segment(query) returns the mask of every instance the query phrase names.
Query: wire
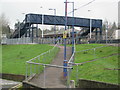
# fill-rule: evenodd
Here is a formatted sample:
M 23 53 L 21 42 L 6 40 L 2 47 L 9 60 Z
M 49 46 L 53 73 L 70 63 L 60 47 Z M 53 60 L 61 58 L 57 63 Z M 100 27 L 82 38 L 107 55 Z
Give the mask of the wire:
M 90 4 L 96 0 L 93 0 L 89 2 L 88 3 L 83 5 L 80 7 L 76 9 L 74 9 L 74 11 L 78 11 L 77 10 Z M 73 12 L 72 10 L 71 12 L 67 13 L 69 14 Z

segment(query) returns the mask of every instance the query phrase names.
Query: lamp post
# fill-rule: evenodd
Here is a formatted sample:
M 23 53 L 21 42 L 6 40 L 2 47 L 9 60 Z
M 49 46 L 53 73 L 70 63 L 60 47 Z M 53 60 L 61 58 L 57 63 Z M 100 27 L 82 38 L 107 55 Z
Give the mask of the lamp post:
M 49 8 L 51 9 L 48 10 L 53 10 L 54 12 L 55 17 L 54 18 L 54 44 L 56 44 L 56 38 L 55 40 L 56 34 L 56 26 L 55 21 L 56 13 L 56 9 Z
M 44 16 L 42 12 L 42 27 L 44 23 Z M 43 34 L 43 28 L 42 31 L 42 39 L 44 37 Z M 41 6 L 40 8 L 42 9 L 44 7 Z
M 108 35 L 108 22 L 106 22 L 106 43 L 107 45 Z
M 74 42 L 75 44 L 74 39 L 74 10 L 77 10 L 75 9 L 74 8 L 74 2 L 66 2 L 68 3 L 72 3 L 72 9 L 73 7 L 72 15 L 73 19 L 72 20 L 72 55 L 74 52 Z
M 67 59 L 66 56 L 66 37 L 64 37 L 64 58 L 63 65 L 66 67 L 67 67 L 67 62 L 69 62 L 65 59 Z M 65 5 L 65 29 L 64 34 L 66 32 L 67 28 L 67 0 L 66 0 Z M 67 69 L 68 68 L 63 68 L 63 77 L 66 78 L 67 76 Z
M 92 19 L 90 17 L 90 38 L 91 40 L 91 35 L 92 23 Z M 88 12 L 91 12 L 91 10 L 88 10 Z
M 73 13 L 72 17 L 73 15 L 73 19 L 72 22 L 73 20 L 72 27 L 72 45 L 73 43 L 72 49 L 72 53 L 74 53 L 74 2 L 67 2 L 67 0 L 66 0 L 65 5 L 65 33 L 67 29 L 67 5 L 68 3 L 72 3 L 73 5 Z M 69 65 L 67 64 L 68 60 L 66 60 L 66 41 L 67 35 L 65 35 L 64 40 L 64 60 L 63 65 L 66 67 Z M 64 76 L 65 79 L 67 76 L 67 86 L 69 89 L 69 69 L 68 71 L 65 67 L 63 70 Z

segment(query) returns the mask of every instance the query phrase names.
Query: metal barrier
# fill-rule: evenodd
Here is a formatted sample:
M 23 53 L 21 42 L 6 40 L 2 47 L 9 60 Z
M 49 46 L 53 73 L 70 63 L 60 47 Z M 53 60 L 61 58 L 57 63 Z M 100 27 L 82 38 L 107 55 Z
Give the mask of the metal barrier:
M 97 58 L 97 56 L 96 56 L 97 54 L 96 53 L 97 53 L 97 51 L 100 51 L 103 52 L 100 50 L 101 48 L 109 47 L 109 46 L 100 46 L 100 47 L 96 47 L 91 49 L 86 49 L 86 50 L 76 51 L 73 54 L 71 58 L 68 63 L 71 65 L 72 65 L 72 68 L 74 66 L 77 66 L 73 68 L 76 70 L 76 75 L 75 76 L 76 77 L 76 80 L 75 80 L 77 85 L 77 84 L 79 77 L 78 76 L 80 74 L 79 67 L 81 65 L 85 64 L 86 63 L 92 61 L 98 60 L 102 58 Z M 81 55 L 80 53 L 88 51 L 93 50 L 93 52 L 89 52 L 90 54 L 93 55 L 93 59 L 89 61 L 81 62 L 81 63 L 75 63 L 75 62 L 73 62 L 74 59 L 73 60 L 74 56 L 79 53 Z M 99 50 L 98 50 L 99 49 Z
M 68 65 L 67 66 L 72 68 L 68 69 L 67 70 L 67 74 L 68 72 L 67 77 L 67 85 L 69 89 L 70 87 L 70 80 L 71 72 L 74 62 L 75 55 L 76 49 L 75 44 L 74 42 L 74 51 L 71 57 L 68 61 Z M 75 42 L 75 40 L 73 41 Z
M 54 44 L 55 41 L 55 39 L 53 38 L 45 38 L 33 37 L 35 38 L 29 37 L 24 37 L 20 38 L 15 38 L 7 39 L 9 38 L 2 39 L 1 44 L 9 44 L 7 45 L 12 44 L 28 44 L 32 43 L 43 44 Z M 56 39 L 57 42 L 58 40 L 59 44 L 63 44 L 64 42 L 63 38 L 58 38 L 60 39 Z M 71 42 L 72 42 L 70 38 L 67 38 L 66 41 L 67 44 L 71 44 Z
M 56 51 L 58 50 L 56 50 L 59 42 L 58 40 L 58 43 L 51 49 L 46 52 L 43 53 L 34 58 L 33 58 L 28 61 L 26 61 L 26 80 L 29 81 L 29 79 L 33 78 L 35 75 L 42 73 L 44 74 L 43 81 L 43 82 L 42 84 L 45 89 L 46 85 L 46 76 L 47 78 L 46 73 L 46 67 L 50 67 L 61 68 L 61 69 L 65 68 L 69 71 L 68 72 L 67 83 L 66 82 L 67 86 L 68 87 L 69 87 L 69 83 L 70 79 L 69 75 L 72 68 L 72 67 L 73 66 L 69 65 L 66 67 L 67 66 L 58 65 L 48 64 L 51 63 L 47 61 L 51 61 L 51 60 L 55 58 L 51 58 L 54 57 L 56 55 Z M 46 57 L 50 59 L 52 59 L 50 60 L 44 61 L 46 60 Z M 73 56 L 72 54 L 71 61 Z M 54 53 L 53 54 L 53 55 L 50 54 Z
M 31 77 L 35 74 L 39 73 L 43 71 L 43 67 L 39 67 L 39 65 L 41 65 L 45 66 L 50 65 L 47 63 L 51 63 L 50 62 L 52 58 L 53 57 L 55 56 L 57 49 L 56 51 L 57 47 L 57 43 L 53 48 L 37 56 L 33 58 L 28 61 L 26 61 L 26 81 L 28 78 L 28 76 Z M 45 61 L 47 57 L 49 57 L 47 61 L 48 61 L 48 62 Z M 34 69 L 34 70 L 31 69 L 35 68 Z M 28 66 L 29 63 L 29 68 Z M 44 63 L 46 62 L 46 64 Z M 38 69 L 37 70 L 37 68 L 38 68 Z M 38 70 L 39 70 L 39 71 L 38 72 Z M 41 71 L 40 72 L 40 70 L 41 70 Z M 50 61 L 49 61 L 49 60 L 50 60 Z
M 81 65 L 85 62 L 82 63 L 76 63 L 74 61 L 75 60 L 75 54 L 77 54 L 77 53 L 85 52 L 85 51 L 90 51 L 90 50 L 93 50 L 93 52 L 92 53 L 93 53 L 93 57 L 94 57 L 93 59 L 95 59 L 96 58 L 96 49 L 103 48 L 103 47 L 109 47 L 109 46 L 100 46 L 100 47 L 92 48 L 92 49 L 86 49 L 86 50 L 82 50 L 82 51 L 76 51 L 76 47 L 74 42 L 74 53 L 71 55 L 70 59 L 68 60 L 68 62 L 67 62 L 67 66 L 62 66 L 62 65 L 53 65 L 53 64 L 49 64 L 50 62 L 48 62 L 48 61 L 51 61 L 53 58 L 52 57 L 54 57 L 56 55 L 56 52 L 57 50 L 56 49 L 57 49 L 58 43 L 51 49 L 46 52 L 45 52 L 37 56 L 37 57 L 33 58 L 26 62 L 26 80 L 28 80 L 33 77 L 35 75 L 42 73 L 44 74 L 43 81 L 42 83 L 43 83 L 44 89 L 46 87 L 46 78 L 47 76 L 46 76 L 46 69 L 45 69 L 46 67 L 65 68 L 67 69 L 67 82 L 66 83 L 67 85 L 66 86 L 67 86 L 67 88 L 70 88 L 70 78 L 71 78 L 72 68 L 73 68 L 73 66 L 78 66 L 76 67 L 76 83 L 78 81 L 78 75 L 79 75 L 79 65 Z M 48 60 L 47 62 L 46 59 Z M 54 53 L 52 54 L 52 53 Z M 48 59 L 49 58 L 49 60 Z M 50 60 L 50 59 L 52 59 Z M 92 55 L 92 54 L 91 55 Z

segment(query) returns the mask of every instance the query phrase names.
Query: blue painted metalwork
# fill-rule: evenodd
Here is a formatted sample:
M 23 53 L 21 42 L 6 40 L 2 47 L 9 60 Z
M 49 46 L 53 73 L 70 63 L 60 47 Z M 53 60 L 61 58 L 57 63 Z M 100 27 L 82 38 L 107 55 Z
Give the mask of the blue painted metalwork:
M 64 79 L 67 75 L 67 68 L 63 68 L 63 73 Z M 64 60 L 63 65 L 63 66 L 67 67 L 67 65 L 68 61 L 66 60 Z
M 47 25 L 52 25 L 56 24 L 57 25 L 65 25 L 65 17 L 64 16 L 60 16 L 48 15 L 44 15 L 44 22 L 43 23 Z M 42 24 L 42 14 L 26 14 L 25 22 L 27 23 L 36 24 Z M 74 26 L 79 27 L 90 27 L 90 19 L 88 18 L 81 18 L 75 17 L 74 20 Z M 98 19 L 92 19 L 92 27 L 97 28 L 101 28 L 102 26 L 102 20 Z M 67 26 L 72 26 L 73 24 L 73 18 L 71 17 L 67 17 Z M 54 21 L 56 22 L 53 22 Z
M 27 31 L 29 29 L 30 29 L 32 24 L 42 24 L 42 14 L 26 14 L 24 22 L 20 24 L 20 32 L 20 36 L 24 35 Z M 44 19 L 43 23 L 47 25 L 55 25 L 53 24 L 58 25 L 63 25 L 64 27 L 65 23 L 65 16 L 60 16 L 48 15 L 44 15 Z M 74 17 L 74 26 L 79 27 L 85 27 L 89 28 L 90 26 L 90 19 L 84 18 L 82 18 Z M 101 35 L 102 37 L 102 20 L 98 19 L 92 19 L 92 28 L 100 28 Z M 72 26 L 73 24 L 73 18 L 71 17 L 67 17 L 67 26 Z M 19 31 L 17 30 L 15 30 L 15 31 L 11 37 L 12 38 L 18 38 L 19 36 Z
M 68 62 L 66 59 L 66 38 L 64 38 L 64 63 L 63 61 L 64 66 L 68 67 L 67 66 L 67 62 Z M 68 25 L 67 20 L 68 22 L 67 18 L 68 20 L 67 15 L 67 0 L 66 0 L 65 5 L 65 24 L 64 22 L 65 28 L 65 32 L 67 29 L 67 23 Z M 67 75 L 67 71 L 66 68 L 64 68 L 63 72 L 64 74 L 65 79 Z
M 73 13 L 72 11 L 73 17 L 72 16 L 73 20 L 71 21 L 73 21 L 72 26 L 72 55 L 74 52 L 74 42 L 75 44 L 74 39 L 74 2 L 72 2 L 73 6 Z

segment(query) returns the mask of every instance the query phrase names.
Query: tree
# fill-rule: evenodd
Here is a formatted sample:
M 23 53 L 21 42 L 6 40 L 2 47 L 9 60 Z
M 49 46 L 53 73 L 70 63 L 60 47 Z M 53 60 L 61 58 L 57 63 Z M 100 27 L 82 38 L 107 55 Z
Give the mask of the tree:
M 103 21 L 102 29 L 104 32 L 107 28 L 108 20 L 106 18 L 104 22 Z
M 110 29 L 115 30 L 117 29 L 117 27 L 116 22 L 113 22 L 112 28 Z
M 6 17 L 4 13 L 3 12 L 0 16 L 0 36 L 1 38 L 2 34 L 6 34 L 8 38 L 10 36 L 11 32 L 10 33 L 9 21 Z

